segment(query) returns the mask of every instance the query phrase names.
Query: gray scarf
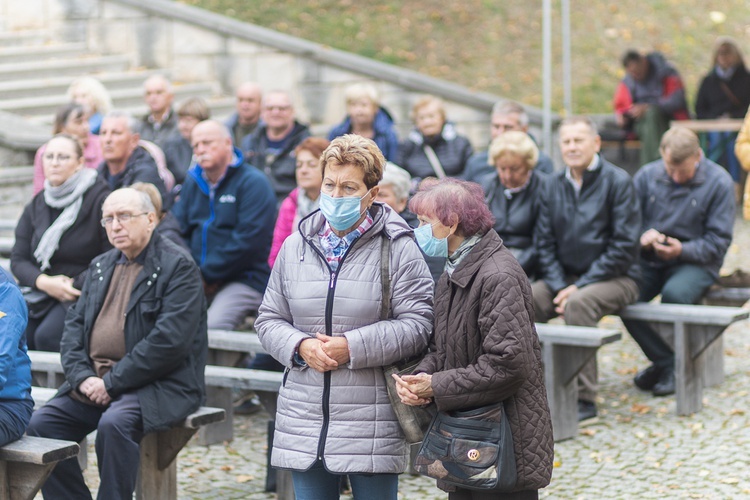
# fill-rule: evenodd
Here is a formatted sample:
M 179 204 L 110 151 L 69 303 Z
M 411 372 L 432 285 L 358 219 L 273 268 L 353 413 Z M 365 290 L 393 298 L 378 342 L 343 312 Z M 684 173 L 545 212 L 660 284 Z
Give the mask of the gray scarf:
M 478 242 L 482 239 L 482 235 L 473 235 L 463 241 L 460 245 L 450 256 L 446 261 L 445 269 L 451 277 L 455 269 L 460 263 L 469 253 Z
M 96 182 L 98 174 L 96 169 L 85 168 L 74 174 L 62 184 L 56 187 L 51 186 L 48 180 L 44 180 L 44 199 L 46 204 L 53 208 L 64 209 L 58 217 L 47 229 L 42 236 L 35 251 L 34 256 L 40 264 L 40 270 L 45 271 L 50 268 L 50 260 L 58 248 L 63 233 L 73 225 L 77 218 L 82 205 L 83 194 Z
M 311 200 L 303 189 L 299 188 L 298 191 L 297 206 L 295 216 L 293 220 L 293 229 L 296 230 L 298 226 L 299 221 L 319 208 L 320 194 L 316 200 Z

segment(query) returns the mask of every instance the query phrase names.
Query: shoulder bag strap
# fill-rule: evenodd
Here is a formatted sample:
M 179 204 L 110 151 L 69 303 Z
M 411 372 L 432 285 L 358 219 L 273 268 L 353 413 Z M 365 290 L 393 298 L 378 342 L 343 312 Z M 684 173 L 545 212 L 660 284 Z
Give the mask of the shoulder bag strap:
M 382 291 L 381 314 L 381 320 L 387 320 L 390 316 L 391 287 L 390 270 L 390 248 L 391 240 L 384 234 L 382 234 L 381 243 L 381 257 L 380 261 L 381 279 Z
M 436 154 L 431 146 L 425 144 L 423 146 L 423 150 L 427 158 L 436 174 L 439 179 L 442 179 L 446 177 L 445 172 Z

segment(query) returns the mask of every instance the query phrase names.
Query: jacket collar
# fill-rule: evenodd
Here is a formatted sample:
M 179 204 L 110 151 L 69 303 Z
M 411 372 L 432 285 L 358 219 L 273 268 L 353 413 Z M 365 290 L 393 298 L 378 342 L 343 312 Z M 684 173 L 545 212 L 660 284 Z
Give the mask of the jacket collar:
M 458 286 L 462 288 L 466 288 L 480 269 L 483 264 L 490 255 L 500 250 L 503 244 L 502 240 L 494 230 L 490 229 L 475 246 L 459 265 L 449 279 Z
M 231 176 L 244 163 L 244 158 L 243 154 L 239 148 L 233 146 L 233 155 L 232 160 L 225 173 L 219 181 L 217 186 L 223 183 L 226 178 Z M 189 173 L 196 181 L 199 187 L 205 194 L 209 194 L 211 187 L 204 177 L 202 168 L 200 164 L 196 164 L 190 168 Z

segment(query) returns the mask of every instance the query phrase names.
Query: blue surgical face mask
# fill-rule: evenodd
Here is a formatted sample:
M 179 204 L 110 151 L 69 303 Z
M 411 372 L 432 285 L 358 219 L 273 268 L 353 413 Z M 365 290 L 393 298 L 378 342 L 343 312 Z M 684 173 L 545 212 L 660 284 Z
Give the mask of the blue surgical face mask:
M 369 190 L 363 197 L 339 197 L 335 198 L 321 192 L 319 207 L 322 213 L 332 228 L 337 231 L 344 231 L 351 228 L 360 218 L 364 212 L 361 208 L 361 200 L 369 194 Z
M 434 225 L 426 224 L 414 229 L 414 232 L 418 245 L 427 256 L 448 258 L 448 246 L 447 237 L 440 239 L 435 237 L 432 229 Z

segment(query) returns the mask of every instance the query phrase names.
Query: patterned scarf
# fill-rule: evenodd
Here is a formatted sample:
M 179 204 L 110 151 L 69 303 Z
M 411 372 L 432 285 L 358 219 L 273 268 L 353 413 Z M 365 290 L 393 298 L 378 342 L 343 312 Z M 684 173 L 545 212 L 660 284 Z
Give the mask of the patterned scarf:
M 73 225 L 77 218 L 82 205 L 82 198 L 85 192 L 96 182 L 98 174 L 97 170 L 84 168 L 74 174 L 62 184 L 56 187 L 51 186 L 48 180 L 44 180 L 44 199 L 46 204 L 52 208 L 63 209 L 62 212 L 43 234 L 33 255 L 40 264 L 40 270 L 45 271 L 50 268 L 50 260 L 58 248 L 63 233 Z
M 482 235 L 473 235 L 463 241 L 459 247 L 452 253 L 446 261 L 445 269 L 451 277 L 453 272 L 460 263 L 465 257 L 481 239 Z
M 368 229 L 373 225 L 373 220 L 371 216 L 368 212 L 362 223 L 354 230 L 342 237 L 337 236 L 333 231 L 327 221 L 318 233 L 320 243 L 327 261 L 333 272 L 337 271 L 341 259 L 353 242 L 361 236 Z

